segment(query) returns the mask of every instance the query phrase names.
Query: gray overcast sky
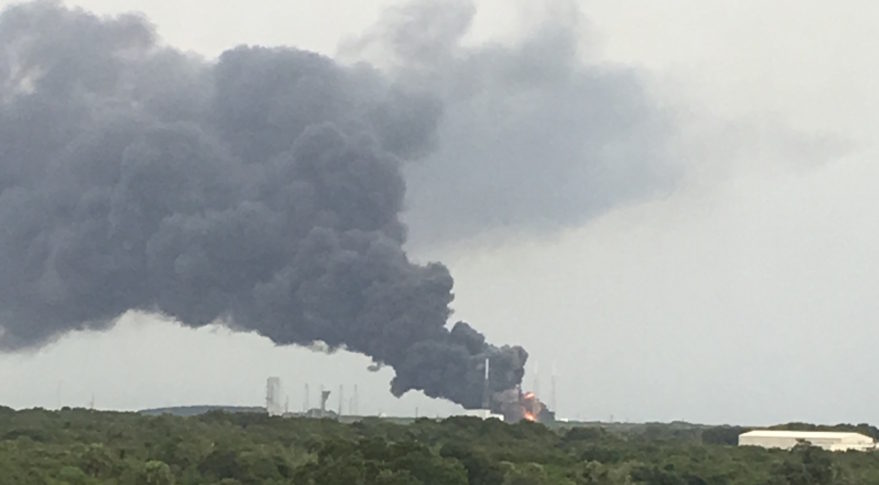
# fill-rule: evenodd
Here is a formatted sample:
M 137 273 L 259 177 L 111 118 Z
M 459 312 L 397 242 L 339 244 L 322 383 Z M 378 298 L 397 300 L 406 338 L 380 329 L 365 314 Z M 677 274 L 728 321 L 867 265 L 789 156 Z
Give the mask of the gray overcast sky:
M 494 341 L 524 344 L 531 354 L 530 369 L 540 362 L 541 390 L 547 392 L 552 364 L 558 369 L 558 412 L 571 418 L 763 423 L 794 420 L 879 422 L 879 392 L 867 384 L 879 307 L 877 194 L 871 183 L 878 178 L 875 113 L 879 99 L 871 83 L 879 75 L 872 32 L 879 13 L 873 2 L 763 1 L 724 2 L 699 0 L 649 1 L 580 1 L 587 22 L 583 53 L 592 60 L 636 67 L 647 78 L 650 95 L 674 114 L 678 129 L 674 150 L 688 170 L 669 196 L 623 205 L 581 224 L 545 234 L 501 230 L 413 248 L 417 260 L 439 259 L 447 263 L 456 279 L 456 315 L 474 322 Z M 391 372 L 368 373 L 366 358 L 350 354 L 324 355 L 297 348 L 274 348 L 267 339 L 216 328 L 193 330 L 139 315 L 125 317 L 114 330 L 101 334 L 74 334 L 33 354 L 0 355 L 0 402 L 19 407 L 87 404 L 93 393 L 98 407 L 129 409 L 163 405 L 207 403 L 259 404 L 267 375 L 281 375 L 294 409 L 302 402 L 302 384 L 360 386 L 360 411 L 435 414 L 453 413 L 455 406 L 413 394 L 397 401 L 386 391 Z M 378 19 L 381 7 L 395 2 L 323 1 L 210 1 L 80 0 L 64 2 L 105 13 L 135 10 L 146 12 L 168 44 L 212 56 L 237 43 L 293 45 L 333 55 L 340 40 L 361 34 Z M 471 43 L 522 36 L 544 1 L 481 1 Z

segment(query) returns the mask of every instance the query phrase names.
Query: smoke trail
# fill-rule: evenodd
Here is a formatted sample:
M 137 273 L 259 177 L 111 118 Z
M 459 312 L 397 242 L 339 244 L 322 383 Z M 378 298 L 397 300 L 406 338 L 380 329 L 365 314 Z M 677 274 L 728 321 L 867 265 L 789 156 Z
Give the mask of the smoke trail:
M 0 159 L 0 349 L 34 348 L 75 329 L 105 329 L 123 312 L 133 309 L 167 314 L 192 327 L 220 321 L 267 336 L 276 343 L 308 345 L 317 341 L 367 355 L 396 369 L 392 390 L 397 396 L 413 388 L 475 408 L 481 404 L 483 358 L 492 356 L 492 388 L 502 391 L 520 382 L 527 354 L 519 347 L 494 347 L 464 322 L 447 329 L 453 282 L 445 266 L 413 264 L 402 249 L 407 233 L 399 218 L 405 191 L 400 160 L 429 153 L 442 109 L 438 98 L 388 82 L 369 66 L 342 67 L 328 58 L 297 50 L 238 47 L 211 63 L 159 45 L 151 25 L 136 16 L 101 18 L 47 1 L 9 7 L 0 16 Z

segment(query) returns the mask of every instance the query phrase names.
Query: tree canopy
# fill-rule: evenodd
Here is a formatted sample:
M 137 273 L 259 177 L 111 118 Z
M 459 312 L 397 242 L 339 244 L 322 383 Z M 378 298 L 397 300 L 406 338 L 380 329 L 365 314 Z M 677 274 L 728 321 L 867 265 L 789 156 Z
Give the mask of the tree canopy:
M 213 412 L 193 417 L 157 416 L 72 409 L 55 411 L 0 409 L 0 484 L 134 484 L 157 485 L 180 484 L 426 485 L 735 484 L 846 484 L 879 483 L 879 454 L 859 452 L 833 453 L 803 444 L 790 451 L 735 447 L 735 439 L 744 428 L 695 426 L 684 423 L 633 425 L 566 424 L 552 427 L 526 422 L 513 425 L 461 416 L 442 420 L 419 419 L 405 425 L 372 417 L 349 425 L 330 420 L 268 417 L 262 414 Z M 856 430 L 873 434 L 877 429 L 863 424 L 821 428 L 794 422 L 779 428 Z

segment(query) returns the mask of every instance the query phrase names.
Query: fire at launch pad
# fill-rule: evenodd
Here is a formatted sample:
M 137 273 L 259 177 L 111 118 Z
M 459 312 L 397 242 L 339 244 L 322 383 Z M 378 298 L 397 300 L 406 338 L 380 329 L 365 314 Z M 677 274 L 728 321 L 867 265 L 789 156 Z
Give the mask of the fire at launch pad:
M 517 386 L 516 388 L 494 394 L 492 400 L 492 411 L 503 416 L 505 422 L 512 423 L 516 423 L 523 420 L 542 423 L 552 423 L 555 419 L 555 413 L 532 392 L 524 392 Z
M 535 392 L 523 392 L 520 384 L 516 384 L 514 387 L 497 392 L 493 390 L 493 385 L 496 369 L 492 369 L 492 358 L 486 357 L 482 366 L 484 373 L 482 408 L 495 415 L 503 416 L 504 421 L 510 423 L 516 423 L 524 420 L 533 422 L 548 423 L 555 421 L 555 413 L 543 402 L 537 396 Z M 522 357 L 521 366 L 516 369 L 518 374 L 518 383 L 524 375 L 524 362 L 528 354 L 521 350 Z

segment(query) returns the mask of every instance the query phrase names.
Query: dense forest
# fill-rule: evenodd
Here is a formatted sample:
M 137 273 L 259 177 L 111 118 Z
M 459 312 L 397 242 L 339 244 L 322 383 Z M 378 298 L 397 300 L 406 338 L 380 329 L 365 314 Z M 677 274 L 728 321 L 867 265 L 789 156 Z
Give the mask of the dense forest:
M 0 484 L 293 484 L 336 485 L 379 484 L 385 485 L 682 484 L 879 484 L 879 454 L 858 452 L 832 453 L 804 445 L 790 451 L 735 447 L 740 427 L 699 427 L 682 423 L 625 426 L 571 425 L 546 426 L 528 422 L 510 425 L 493 420 L 457 417 L 444 420 L 419 419 L 407 425 L 369 418 L 348 425 L 330 420 L 271 418 L 263 414 L 214 412 L 194 417 L 159 416 L 71 409 L 53 412 L 42 410 L 17 411 L 0 407 Z M 879 430 L 865 425 L 836 427 L 855 430 L 878 437 Z M 787 427 L 810 428 L 803 423 Z

